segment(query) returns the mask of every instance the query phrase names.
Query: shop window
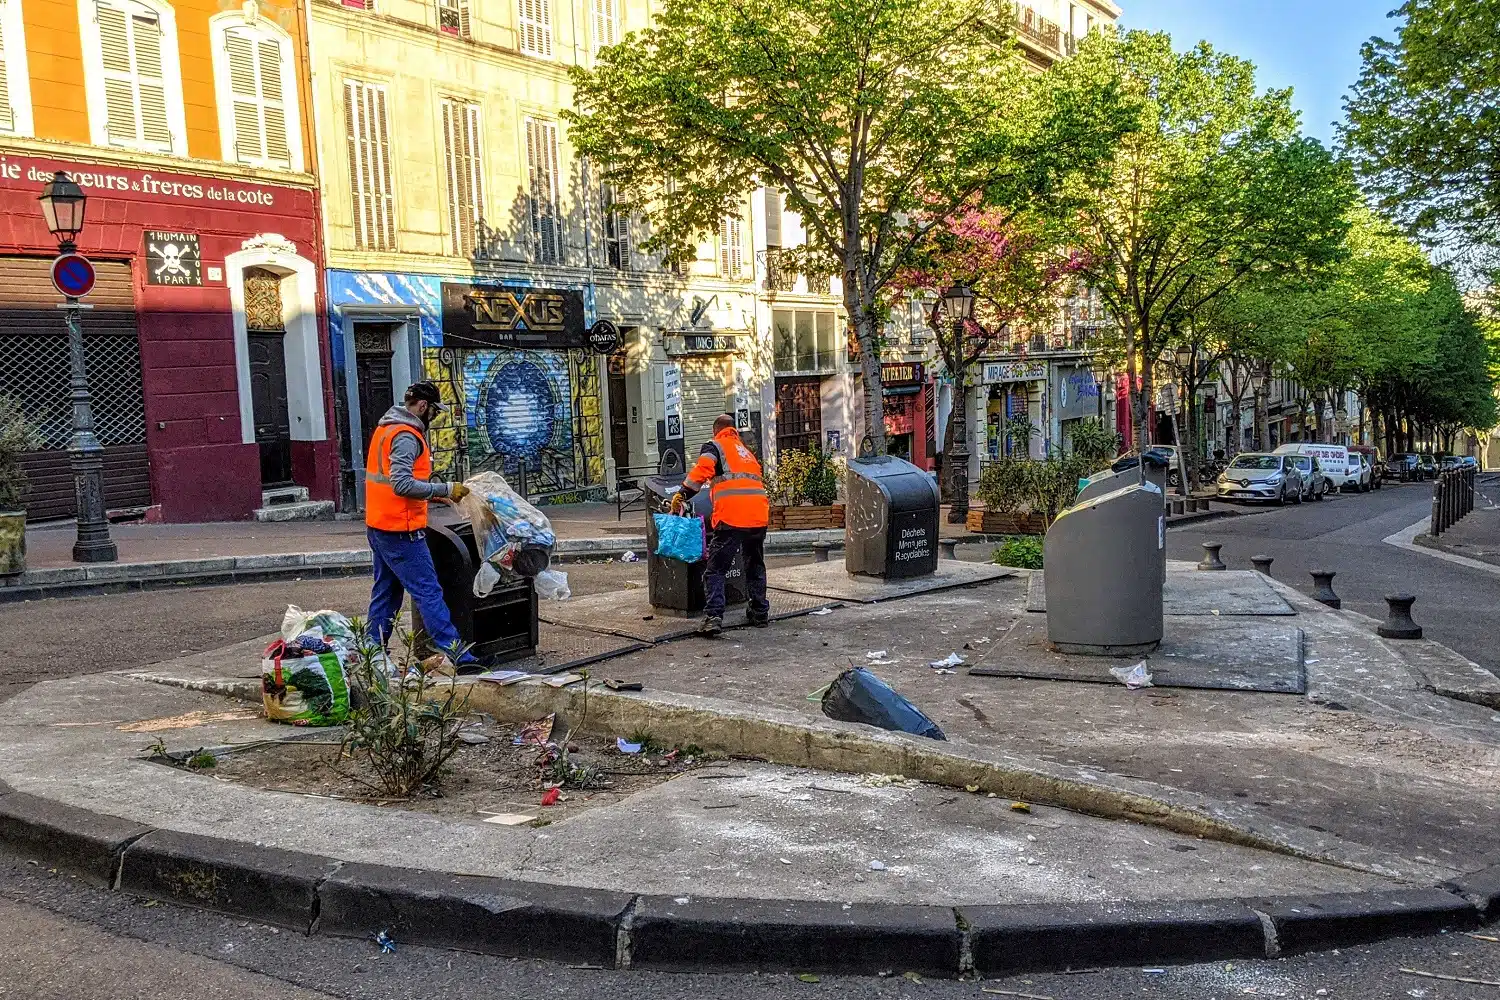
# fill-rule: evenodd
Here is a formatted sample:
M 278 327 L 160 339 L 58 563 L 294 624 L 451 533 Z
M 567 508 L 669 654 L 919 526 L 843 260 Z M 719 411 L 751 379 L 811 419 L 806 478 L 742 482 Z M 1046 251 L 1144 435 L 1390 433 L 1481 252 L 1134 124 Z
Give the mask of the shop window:
M 619 270 L 632 270 L 632 250 L 629 213 L 618 206 L 618 194 L 613 187 L 607 186 L 603 190 L 601 202 L 603 212 L 605 235 L 605 256 L 610 267 Z
M 559 173 L 556 123 L 527 118 L 525 122 L 525 138 L 530 190 L 529 203 L 535 262 L 539 264 L 562 264 L 564 259 L 559 202 Z
M 594 36 L 595 50 L 616 44 L 618 40 L 618 23 L 619 17 L 618 0 L 593 0 L 594 16 Z
M 83 17 L 82 44 L 90 119 L 94 143 L 186 156 L 184 112 L 174 17 L 170 6 L 155 7 L 136 0 L 86 0 L 81 6 Z
M 354 80 L 345 80 L 344 110 L 353 217 L 354 242 L 357 248 L 368 250 L 396 250 L 393 185 L 392 180 L 386 91 L 385 87 Z
M 518 30 L 520 51 L 525 54 L 546 58 L 550 58 L 552 54 L 551 0 L 519 0 L 519 17 Z
M 477 226 L 483 220 L 483 178 L 480 132 L 480 109 L 477 104 L 446 100 L 441 104 L 447 177 L 449 226 L 451 234 L 451 253 L 460 256 L 471 256 L 475 250 Z
M 463 38 L 471 38 L 471 28 L 469 0 L 437 0 L 438 27 L 441 32 Z
M 303 162 L 291 40 L 280 28 L 259 17 L 249 22 L 236 12 L 215 18 L 213 55 L 224 159 L 266 168 L 303 170 Z
M 773 311 L 773 352 L 776 371 L 784 373 L 832 373 L 840 360 L 835 332 L 838 325 L 838 316 L 830 311 L 777 309 Z
M 0 0 L 0 133 L 25 136 L 31 136 L 33 132 L 28 63 L 21 0 Z

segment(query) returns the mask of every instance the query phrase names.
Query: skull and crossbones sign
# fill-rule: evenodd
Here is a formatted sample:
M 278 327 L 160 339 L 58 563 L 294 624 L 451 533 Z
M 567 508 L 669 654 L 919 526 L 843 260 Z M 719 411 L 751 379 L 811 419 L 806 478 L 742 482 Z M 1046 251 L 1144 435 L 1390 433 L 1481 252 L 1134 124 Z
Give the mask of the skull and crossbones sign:
M 191 277 L 192 273 L 183 258 L 189 258 L 196 253 L 196 248 L 188 243 L 180 247 L 172 242 L 159 246 L 153 243 L 149 249 L 161 258 L 162 263 L 154 272 L 154 276 L 159 277 L 166 275 L 172 276 Z

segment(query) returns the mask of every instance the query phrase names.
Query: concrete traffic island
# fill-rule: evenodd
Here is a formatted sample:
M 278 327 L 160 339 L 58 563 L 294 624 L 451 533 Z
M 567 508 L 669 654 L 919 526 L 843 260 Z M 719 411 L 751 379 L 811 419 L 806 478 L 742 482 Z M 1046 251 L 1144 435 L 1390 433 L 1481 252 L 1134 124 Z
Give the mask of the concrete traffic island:
M 620 736 L 644 727 L 665 743 L 694 743 L 733 757 L 537 829 L 256 789 L 147 762 L 140 753 L 158 735 L 173 750 L 306 738 L 308 732 L 256 720 L 237 696 L 257 696 L 255 642 L 159 665 L 137 676 L 109 675 L 41 683 L 0 706 L 0 791 L 0 838 L 12 849 L 135 895 L 174 900 L 310 932 L 364 938 L 386 929 L 397 941 L 623 967 L 991 975 L 1022 969 L 1252 957 L 1474 925 L 1492 916 L 1500 891 L 1489 767 L 1500 743 L 1490 708 L 1437 696 L 1424 678 L 1454 658 L 1431 642 L 1383 643 L 1369 622 L 1276 587 L 1305 636 L 1306 695 L 1113 686 L 968 675 L 1028 612 L 1026 580 L 1008 577 L 899 600 L 849 604 L 713 639 L 681 638 L 615 657 L 594 673 L 643 682 L 638 695 L 590 686 L 586 728 Z M 946 744 L 828 720 L 808 697 L 850 663 L 869 664 L 949 732 Z M 497 732 L 551 711 L 581 718 L 582 685 L 555 689 L 538 680 L 505 687 L 464 681 Z M 928 666 L 954 651 L 966 662 L 953 674 Z

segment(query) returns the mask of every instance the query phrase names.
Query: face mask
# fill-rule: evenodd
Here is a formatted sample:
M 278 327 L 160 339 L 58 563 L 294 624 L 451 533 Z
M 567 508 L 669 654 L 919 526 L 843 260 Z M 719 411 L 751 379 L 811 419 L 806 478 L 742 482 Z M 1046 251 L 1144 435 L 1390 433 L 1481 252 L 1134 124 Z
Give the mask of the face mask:
M 423 426 L 424 430 L 428 429 L 432 420 L 433 414 L 432 405 L 428 403 L 419 418 Z

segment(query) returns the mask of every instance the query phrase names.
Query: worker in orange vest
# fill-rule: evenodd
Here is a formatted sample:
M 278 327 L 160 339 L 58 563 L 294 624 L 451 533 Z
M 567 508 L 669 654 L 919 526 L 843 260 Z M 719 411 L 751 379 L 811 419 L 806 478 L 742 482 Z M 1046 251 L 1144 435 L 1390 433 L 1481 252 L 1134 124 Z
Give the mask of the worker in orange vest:
M 448 653 L 456 664 L 477 663 L 477 659 L 461 648 L 461 641 L 445 602 L 425 535 L 429 501 L 455 503 L 470 492 L 463 484 L 432 481 L 433 461 L 425 432 L 436 414 L 445 411 L 437 386 L 429 381 L 418 381 L 405 390 L 404 405 L 393 405 L 379 421 L 367 448 L 365 507 L 368 540 L 372 550 L 374 579 L 367 628 L 370 638 L 384 646 L 388 640 L 406 592 L 410 592 L 431 644 Z
M 698 460 L 673 498 L 672 511 L 678 513 L 697 492 L 708 484 L 712 503 L 712 533 L 709 541 L 704 578 L 706 601 L 702 634 L 712 637 L 722 633 L 725 602 L 725 579 L 737 552 L 743 552 L 749 604 L 748 621 L 754 627 L 765 627 L 769 620 L 764 544 L 769 518 L 769 504 L 758 459 L 742 442 L 731 414 L 724 414 L 715 419 L 713 439 L 702 446 Z

